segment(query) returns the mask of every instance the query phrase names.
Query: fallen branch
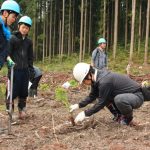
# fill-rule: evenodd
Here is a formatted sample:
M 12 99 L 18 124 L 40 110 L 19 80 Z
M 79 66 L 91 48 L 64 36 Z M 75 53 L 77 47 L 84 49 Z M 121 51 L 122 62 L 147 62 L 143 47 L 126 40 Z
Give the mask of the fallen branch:
M 58 143 L 59 143 L 56 133 L 55 127 L 53 113 L 52 115 L 52 119 L 53 129 L 53 133 L 55 138 L 57 142 Z

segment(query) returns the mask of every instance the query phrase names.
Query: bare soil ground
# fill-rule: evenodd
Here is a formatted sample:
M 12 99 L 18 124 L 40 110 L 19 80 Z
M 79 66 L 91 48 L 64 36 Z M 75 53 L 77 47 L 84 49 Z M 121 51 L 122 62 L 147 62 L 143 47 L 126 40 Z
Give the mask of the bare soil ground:
M 150 150 L 150 102 L 145 102 L 141 108 L 134 111 L 134 120 L 141 124 L 137 127 L 132 127 L 121 125 L 113 121 L 111 115 L 106 108 L 104 109 L 93 116 L 81 124 L 74 126 L 70 123 L 69 118 L 69 113 L 67 109 L 59 102 L 55 100 L 55 87 L 62 84 L 71 78 L 71 74 L 59 73 L 45 73 L 42 79 L 41 83 L 47 83 L 51 85 L 49 90 L 45 92 L 39 91 L 38 99 L 29 98 L 27 102 L 27 112 L 29 116 L 26 120 L 20 121 L 15 125 L 12 126 L 12 134 L 7 136 L 7 131 L 1 132 L 0 135 L 0 150 Z M 71 104 L 77 103 L 85 97 L 89 93 L 89 88 L 85 87 L 81 87 L 77 89 L 69 89 L 68 92 L 69 100 Z M 0 111 L 0 128 L 7 127 L 7 123 L 8 117 L 5 111 Z M 74 115 L 75 116 L 82 110 L 78 110 Z M 17 109 L 15 113 L 17 116 Z

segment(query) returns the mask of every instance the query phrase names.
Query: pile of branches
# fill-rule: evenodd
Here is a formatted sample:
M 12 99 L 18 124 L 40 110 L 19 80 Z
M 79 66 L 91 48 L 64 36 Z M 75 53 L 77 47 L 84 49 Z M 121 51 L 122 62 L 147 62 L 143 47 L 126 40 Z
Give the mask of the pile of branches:
M 150 73 L 141 75 L 135 75 L 131 74 L 130 69 L 131 69 L 131 65 L 128 64 L 126 69 L 127 73 L 128 76 L 132 79 L 138 82 L 139 83 L 143 82 L 144 81 L 149 81 L 150 83 Z
M 150 74 L 140 75 L 139 76 L 128 74 L 130 78 L 138 82 L 139 83 L 140 83 L 147 80 L 148 81 L 150 81 Z

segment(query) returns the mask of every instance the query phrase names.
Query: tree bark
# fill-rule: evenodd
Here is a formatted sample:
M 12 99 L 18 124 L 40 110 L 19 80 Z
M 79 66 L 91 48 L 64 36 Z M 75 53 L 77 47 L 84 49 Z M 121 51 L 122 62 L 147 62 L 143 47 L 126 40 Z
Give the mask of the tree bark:
M 116 54 L 117 43 L 118 29 L 118 0 L 115 0 L 115 15 L 114 28 L 114 37 L 113 50 L 113 57 L 115 60 Z
M 131 37 L 130 48 L 130 52 L 129 63 L 133 62 L 132 61 L 133 54 L 134 44 L 134 35 L 135 21 L 135 12 L 136 4 L 136 0 L 132 0 L 132 18 L 131 31 Z
M 150 18 L 149 20 L 150 13 L 149 15 L 150 11 L 150 0 L 148 0 L 147 9 L 147 14 L 146 27 L 146 36 L 145 47 L 144 60 L 144 65 L 147 65 L 148 59 L 148 48 L 149 34 L 149 22 Z

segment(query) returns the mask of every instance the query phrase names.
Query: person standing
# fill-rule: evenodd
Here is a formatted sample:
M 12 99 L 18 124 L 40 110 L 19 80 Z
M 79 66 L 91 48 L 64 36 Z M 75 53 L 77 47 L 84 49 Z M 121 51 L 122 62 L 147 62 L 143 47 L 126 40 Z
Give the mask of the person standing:
M 91 65 L 98 69 L 106 69 L 108 67 L 108 63 L 106 49 L 106 45 L 107 43 L 105 39 L 104 38 L 100 38 L 98 41 L 98 47 L 94 49 L 94 51 L 92 53 Z
M 18 31 L 14 32 L 10 40 L 9 49 L 9 54 L 14 62 L 15 62 L 14 73 L 13 91 L 13 95 L 12 98 L 14 103 L 14 99 L 18 97 L 18 105 L 19 119 L 25 119 L 26 117 L 26 101 L 28 94 L 28 89 L 29 77 L 32 78 L 34 77 L 33 58 L 33 46 L 32 42 L 28 37 L 28 33 L 29 33 L 32 22 L 31 18 L 27 16 L 24 16 L 20 18 L 18 24 Z M 6 108 L 9 109 L 10 94 L 9 89 L 7 89 Z M 10 79 L 10 69 L 8 72 L 8 76 Z M 12 104 L 12 108 L 14 109 L 14 104 Z M 9 84 L 9 79 L 8 82 Z
M 3 2 L 1 6 L 1 10 L 0 23 L 0 69 L 2 68 L 6 60 L 7 60 L 7 63 L 8 67 L 12 67 L 14 64 L 14 63 L 10 57 L 9 55 L 8 57 L 8 46 L 11 35 L 11 33 L 9 27 L 11 24 L 15 22 L 17 17 L 20 13 L 20 7 L 17 2 L 12 0 L 10 1 L 11 0 L 7 0 Z

